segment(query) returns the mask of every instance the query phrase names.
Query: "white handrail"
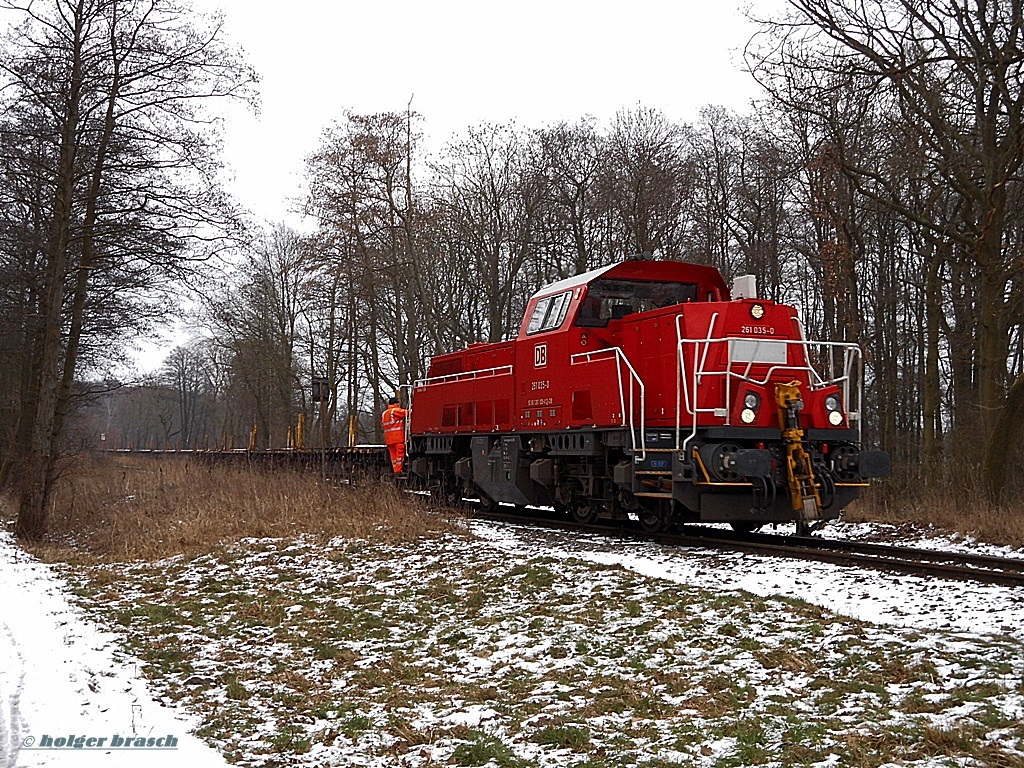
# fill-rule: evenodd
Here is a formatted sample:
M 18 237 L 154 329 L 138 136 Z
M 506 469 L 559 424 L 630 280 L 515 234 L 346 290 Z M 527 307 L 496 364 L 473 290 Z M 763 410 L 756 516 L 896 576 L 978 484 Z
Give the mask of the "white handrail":
M 399 387 L 399 396 L 404 390 L 408 390 L 407 400 L 408 406 L 406 415 L 403 423 L 404 431 L 404 442 L 408 447 L 409 441 L 409 436 L 412 418 L 413 398 L 414 386 L 409 384 L 401 384 Z
M 710 345 L 716 341 L 712 336 L 719 313 L 715 311 L 710 318 L 707 335 L 704 339 L 683 339 L 680 321 L 684 318 L 681 313 L 676 316 L 675 321 L 677 336 L 677 355 L 681 373 L 680 378 L 683 382 L 684 396 L 688 412 L 694 415 L 690 434 L 680 447 L 679 439 L 681 432 L 681 404 L 677 395 L 676 450 L 681 450 L 685 453 L 688 444 L 696 437 L 698 412 L 713 412 L 714 409 L 698 409 L 697 388 L 699 383 L 697 359 L 698 350 L 701 343 L 705 344 L 700 365 L 701 372 L 699 376 L 710 375 L 717 375 L 718 371 L 707 373 L 703 371 Z M 693 380 L 693 404 L 691 409 L 689 399 L 689 390 L 686 384 L 686 378 L 682 374 L 685 370 L 683 354 L 683 341 L 693 342 L 694 350 L 692 370 Z
M 483 377 L 485 374 L 491 376 L 511 375 L 513 371 L 513 365 L 511 365 L 476 370 L 426 378 L 417 380 L 414 385 L 416 387 L 429 386 L 450 381 L 457 381 L 463 379 L 473 379 Z
M 762 386 L 767 384 L 779 371 L 805 372 L 811 381 L 811 391 L 830 386 L 841 386 L 847 420 L 860 422 L 863 393 L 863 355 L 859 346 L 851 342 L 808 341 L 798 320 L 794 318 L 800 335 L 800 339 L 783 339 L 772 337 L 731 336 L 719 338 L 711 338 L 718 312 L 711 317 L 706 337 L 684 338 L 681 323 L 683 315 L 676 315 L 678 377 L 677 383 L 676 432 L 676 449 L 684 452 L 697 434 L 699 413 L 714 413 L 718 408 L 698 408 L 698 385 L 705 377 L 725 377 L 724 405 L 726 424 L 729 424 L 731 385 L 733 378 Z M 759 363 L 755 360 L 733 360 L 734 341 L 764 341 L 803 346 L 805 365 Z M 726 344 L 727 362 L 724 370 L 708 371 L 706 367 L 709 351 L 712 344 Z M 830 349 L 828 361 L 828 378 L 824 378 L 811 364 L 811 345 Z M 692 345 L 693 349 L 691 372 L 693 403 L 686 368 L 685 345 Z M 692 418 L 690 433 L 681 443 L 683 406 Z M 836 362 L 834 352 L 842 348 L 844 357 L 841 375 L 836 375 Z M 751 376 L 753 365 L 769 365 L 762 379 Z M 735 371 L 733 366 L 746 364 L 742 372 Z
M 577 359 L 582 359 L 588 363 L 593 362 L 593 356 L 604 354 L 613 353 L 616 361 L 616 368 L 619 391 L 620 407 L 624 427 L 628 428 L 636 450 L 637 439 L 634 430 L 633 415 L 635 411 L 635 404 L 632 381 L 638 385 L 640 392 L 640 408 L 639 412 L 640 430 L 640 448 L 641 460 L 646 459 L 645 408 L 645 387 L 644 383 L 627 357 L 620 347 L 612 347 L 570 355 L 570 365 L 579 364 Z M 628 420 L 623 386 L 621 362 L 625 364 L 632 380 L 629 391 L 629 401 Z

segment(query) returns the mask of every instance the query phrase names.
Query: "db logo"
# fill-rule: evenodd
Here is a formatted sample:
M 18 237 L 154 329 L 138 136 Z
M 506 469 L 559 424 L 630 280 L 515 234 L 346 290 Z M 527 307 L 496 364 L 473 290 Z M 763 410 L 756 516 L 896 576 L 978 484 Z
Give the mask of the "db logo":
M 535 368 L 547 367 L 547 343 L 536 344 L 534 351 L 534 364 Z

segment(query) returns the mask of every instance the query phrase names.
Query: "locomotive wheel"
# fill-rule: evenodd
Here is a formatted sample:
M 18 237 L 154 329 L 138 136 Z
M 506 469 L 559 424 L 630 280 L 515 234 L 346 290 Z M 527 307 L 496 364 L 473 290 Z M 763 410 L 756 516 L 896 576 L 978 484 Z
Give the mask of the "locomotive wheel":
M 820 485 L 819 492 L 822 509 L 830 509 L 836 501 L 836 485 L 830 473 L 823 467 L 815 467 Z
M 465 506 L 464 495 L 463 489 L 461 483 L 456 482 L 453 486 L 448 486 L 445 490 L 443 500 L 448 507 L 455 508 L 461 508 Z
M 487 513 L 495 511 L 498 506 L 496 502 L 485 494 L 476 486 L 472 486 L 469 492 L 469 495 L 476 495 L 479 500 L 478 506 L 481 511 Z
M 756 478 L 750 478 L 753 488 L 754 503 L 753 505 L 756 510 L 766 510 L 776 501 L 777 491 L 774 480 L 770 477 L 758 477 Z
M 645 532 L 652 533 L 659 533 L 668 529 L 671 521 L 671 514 L 670 509 L 666 504 L 662 503 L 656 508 L 641 508 L 638 514 L 640 525 Z
M 452 508 L 457 508 L 463 506 L 463 492 L 461 483 L 458 480 L 452 481 L 443 476 L 435 477 L 429 488 L 430 497 L 433 501 L 444 506 Z
M 834 478 L 842 482 L 856 482 L 858 478 L 858 474 L 855 470 L 845 468 L 844 465 L 853 457 L 857 455 L 857 449 L 848 445 L 843 445 L 834 449 L 831 455 L 831 467 Z
M 587 496 L 582 484 L 579 480 L 573 477 L 566 477 L 558 486 L 555 493 L 555 510 L 566 513 L 572 520 L 580 524 L 589 524 L 594 522 L 598 517 L 600 510 L 599 506 L 591 502 Z
M 640 520 L 640 527 L 650 534 L 659 534 L 669 527 L 669 521 L 666 515 L 662 511 L 654 509 L 642 509 L 639 514 Z
M 597 520 L 599 513 L 599 508 L 588 501 L 581 501 L 572 507 L 571 515 L 574 521 L 581 524 L 591 524 Z

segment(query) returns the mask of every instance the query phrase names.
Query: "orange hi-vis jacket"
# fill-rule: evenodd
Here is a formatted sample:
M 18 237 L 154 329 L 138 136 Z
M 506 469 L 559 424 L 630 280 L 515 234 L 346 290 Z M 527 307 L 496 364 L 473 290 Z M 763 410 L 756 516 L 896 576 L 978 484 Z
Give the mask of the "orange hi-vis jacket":
M 387 407 L 382 416 L 381 422 L 383 427 L 385 443 L 391 445 L 398 443 L 404 443 L 405 439 L 405 420 L 407 411 L 397 404 L 392 404 Z

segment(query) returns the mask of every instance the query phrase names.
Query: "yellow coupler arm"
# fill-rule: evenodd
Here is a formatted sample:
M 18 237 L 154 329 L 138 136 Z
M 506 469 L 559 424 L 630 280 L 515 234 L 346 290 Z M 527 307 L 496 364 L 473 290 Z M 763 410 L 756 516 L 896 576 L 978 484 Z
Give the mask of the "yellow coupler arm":
M 793 381 L 788 383 L 776 385 L 775 392 L 783 441 L 786 451 L 786 461 L 787 475 L 792 507 L 804 521 L 820 519 L 822 510 L 818 488 L 814 475 L 810 456 L 804 449 L 804 432 L 799 426 L 798 414 L 804 408 L 799 381 Z

